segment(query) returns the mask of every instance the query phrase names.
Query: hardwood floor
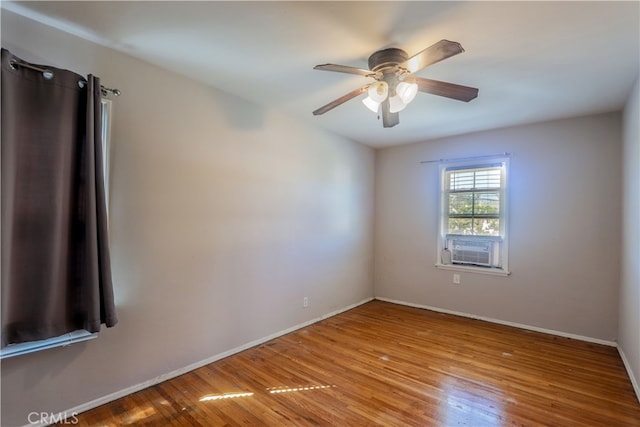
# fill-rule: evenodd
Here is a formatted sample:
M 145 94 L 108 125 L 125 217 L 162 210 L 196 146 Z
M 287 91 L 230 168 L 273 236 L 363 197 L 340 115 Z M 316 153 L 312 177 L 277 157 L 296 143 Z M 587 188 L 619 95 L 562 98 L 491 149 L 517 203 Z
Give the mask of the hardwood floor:
M 640 426 L 640 407 L 622 362 L 615 348 L 378 301 L 374 301 L 346 312 L 79 415 L 79 425 L 90 426 L 161 425 L 180 426 L 423 426 Z

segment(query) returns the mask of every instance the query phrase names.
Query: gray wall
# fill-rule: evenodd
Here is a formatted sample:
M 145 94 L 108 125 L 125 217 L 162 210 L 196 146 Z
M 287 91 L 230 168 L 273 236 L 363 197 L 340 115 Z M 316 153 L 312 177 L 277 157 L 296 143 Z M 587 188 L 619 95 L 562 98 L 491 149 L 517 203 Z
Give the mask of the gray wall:
M 471 134 L 380 150 L 376 159 L 376 185 L 374 294 L 380 297 L 448 310 L 613 342 L 617 337 L 621 200 L 621 114 L 604 114 Z M 453 272 L 435 268 L 439 190 L 438 164 L 420 164 L 424 160 L 498 154 L 510 152 L 510 226 L 509 278 L 462 272 L 460 286 L 452 283 Z
M 619 348 L 624 355 L 629 368 L 635 381 L 636 392 L 640 400 L 640 249 L 640 140 L 639 105 L 640 81 L 637 80 L 624 111 L 624 127 L 623 164 L 624 181 L 623 186 L 623 211 L 622 264 L 620 296 L 619 334 Z
M 623 139 L 621 114 L 605 114 L 460 136 L 374 152 L 366 147 L 314 130 L 278 114 L 132 58 L 35 23 L 2 10 L 2 45 L 28 60 L 99 75 L 107 85 L 121 89 L 124 95 L 114 101 L 114 117 L 110 205 L 113 265 L 120 325 L 103 331 L 97 340 L 8 360 L 2 363 L 2 426 L 24 425 L 29 411 L 62 411 L 141 383 L 369 298 L 373 295 L 605 340 L 618 339 L 620 344 L 637 379 L 640 372 L 638 254 L 638 169 L 638 84 L 625 110 Z M 506 278 L 461 272 L 462 284 L 452 285 L 452 272 L 435 269 L 438 195 L 437 165 L 420 165 L 420 160 L 500 153 L 511 152 L 511 276 Z M 302 297 L 310 298 L 310 308 L 302 309 Z
M 106 86 L 119 88 L 124 95 L 114 100 L 110 216 L 112 260 L 120 324 L 104 331 L 93 341 L 2 361 L 2 426 L 26 425 L 29 411 L 63 411 L 268 336 L 372 297 L 372 233 L 374 150 L 315 130 L 278 114 L 119 53 L 38 24 L 3 10 L 2 15 L 2 45 L 27 60 L 99 75 Z M 309 308 L 303 309 L 302 300 L 309 297 Z

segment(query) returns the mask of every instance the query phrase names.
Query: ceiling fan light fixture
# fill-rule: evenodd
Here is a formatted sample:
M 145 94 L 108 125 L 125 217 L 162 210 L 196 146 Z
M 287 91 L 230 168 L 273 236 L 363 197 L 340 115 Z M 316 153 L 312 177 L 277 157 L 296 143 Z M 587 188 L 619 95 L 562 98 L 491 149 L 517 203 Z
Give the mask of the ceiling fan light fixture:
M 376 113 L 378 112 L 381 103 L 374 101 L 371 97 L 367 97 L 362 101 L 365 106 L 373 112 Z
M 379 103 L 383 102 L 387 98 L 389 90 L 388 84 L 384 81 L 378 81 L 373 83 L 369 86 L 368 93 L 369 97 L 373 101 Z
M 418 85 L 414 82 L 403 81 L 397 84 L 396 90 L 396 94 L 400 97 L 402 101 L 405 105 L 410 103 L 415 97 L 418 91 Z
M 389 97 L 389 110 L 391 113 L 395 113 L 403 110 L 407 105 L 408 104 L 404 103 L 400 96 L 396 94 L 396 95 Z

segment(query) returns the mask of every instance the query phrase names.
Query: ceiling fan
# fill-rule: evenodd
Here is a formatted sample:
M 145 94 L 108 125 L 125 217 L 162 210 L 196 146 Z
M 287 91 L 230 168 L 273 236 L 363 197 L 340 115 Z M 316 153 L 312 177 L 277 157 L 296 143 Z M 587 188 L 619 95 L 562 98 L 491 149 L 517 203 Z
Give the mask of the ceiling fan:
M 428 66 L 465 51 L 459 43 L 446 40 L 441 40 L 411 57 L 404 50 L 397 48 L 388 48 L 374 52 L 368 59 L 368 69 L 332 64 L 315 65 L 314 69 L 360 75 L 375 80 L 336 99 L 314 111 L 312 115 L 321 115 L 367 91 L 368 95 L 362 102 L 374 112 L 382 113 L 383 127 L 393 127 L 399 123 L 399 117 L 398 112 L 405 108 L 413 99 L 419 91 L 462 101 L 468 102 L 477 97 L 479 89 L 471 87 L 418 77 L 412 75 Z

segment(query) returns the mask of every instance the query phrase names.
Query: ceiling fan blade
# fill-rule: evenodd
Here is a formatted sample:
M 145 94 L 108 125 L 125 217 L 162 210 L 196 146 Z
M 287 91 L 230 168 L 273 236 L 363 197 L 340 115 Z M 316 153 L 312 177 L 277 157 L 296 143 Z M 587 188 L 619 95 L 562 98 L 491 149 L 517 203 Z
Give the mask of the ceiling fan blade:
M 478 96 L 478 89 L 476 88 L 450 83 L 418 77 L 414 77 L 416 82 L 418 85 L 418 90 L 422 92 L 445 97 L 461 101 L 468 102 L 472 100 Z
M 321 115 L 346 102 L 367 91 L 369 85 L 365 85 L 353 91 L 348 93 L 337 99 L 323 106 L 314 111 L 313 110 L 313 115 Z
M 383 101 L 382 105 L 381 103 L 382 111 L 383 127 L 386 128 L 392 127 L 399 124 L 399 113 L 390 113 L 390 103 L 388 98 Z
M 377 75 L 377 73 L 370 70 L 354 67 L 341 65 L 331 64 L 322 64 L 320 65 L 316 65 L 313 69 L 320 70 L 338 72 L 353 74 L 359 75 L 367 77 L 373 77 Z
M 402 68 L 407 69 L 410 73 L 414 73 L 428 66 L 436 63 L 460 53 L 465 52 L 460 43 L 444 40 L 440 40 L 440 41 L 425 49 L 406 60 L 398 65 Z

